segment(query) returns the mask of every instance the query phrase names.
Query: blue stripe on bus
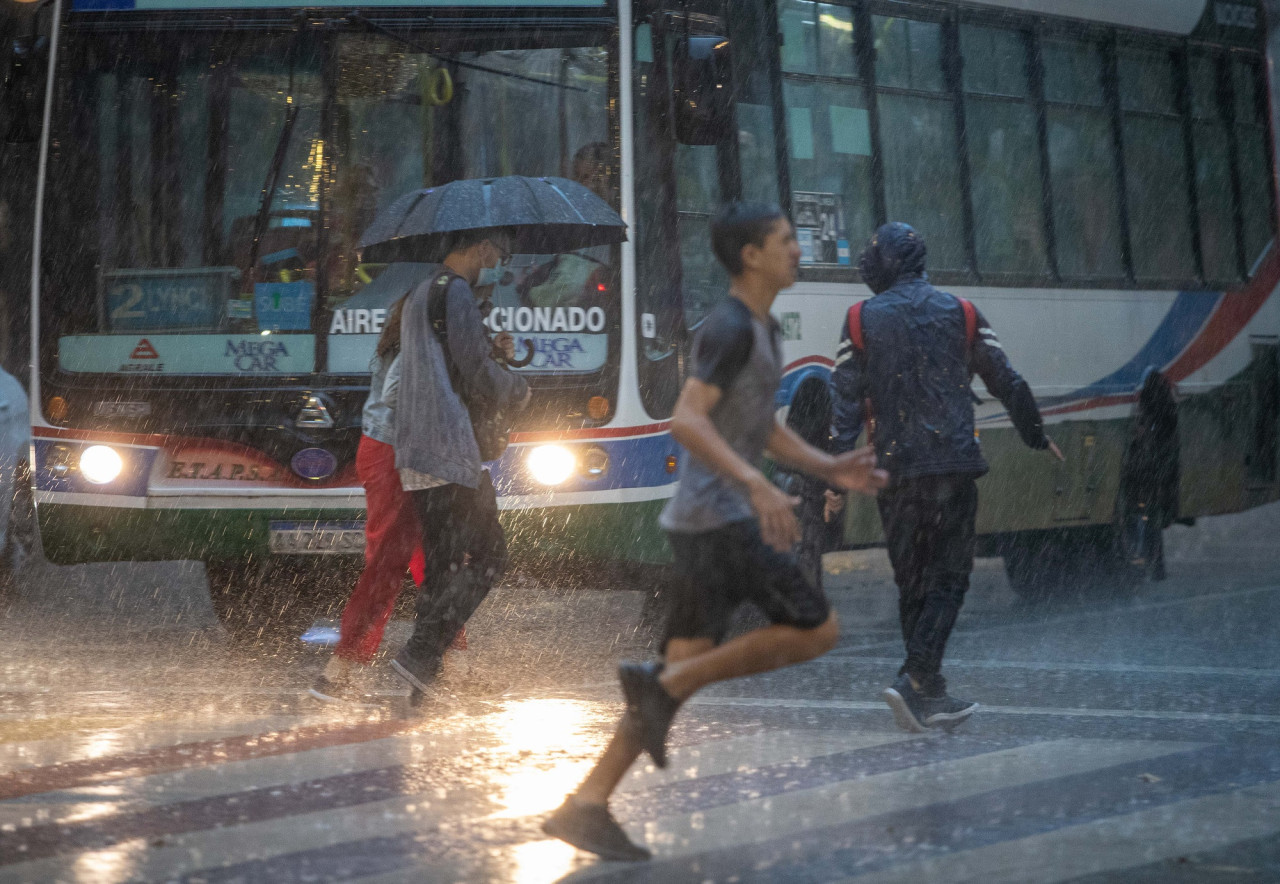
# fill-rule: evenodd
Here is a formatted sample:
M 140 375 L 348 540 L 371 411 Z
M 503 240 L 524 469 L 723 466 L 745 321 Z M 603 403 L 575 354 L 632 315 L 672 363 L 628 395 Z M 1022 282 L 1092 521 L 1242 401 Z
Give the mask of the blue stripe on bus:
M 1042 410 L 1074 402 L 1079 402 L 1104 396 L 1122 395 L 1135 393 L 1148 366 L 1163 369 L 1170 364 L 1192 344 L 1224 297 L 1223 292 L 1185 291 L 1179 293 L 1161 323 L 1134 356 L 1117 370 L 1099 380 L 1066 394 L 1037 399 Z M 1007 419 L 1007 412 L 984 416 L 978 423 L 990 423 Z M 1088 334 L 1088 328 L 1080 330 Z
M 1110 375 L 1068 394 L 1043 400 L 1041 405 L 1135 391 L 1140 383 L 1147 366 L 1162 368 L 1169 364 L 1191 344 L 1224 295 L 1220 292 L 1181 292 L 1160 324 L 1147 341 L 1129 361 Z
M 568 441 L 562 444 L 579 454 L 591 447 L 602 448 L 608 456 L 608 469 L 599 479 L 575 475 L 563 484 L 551 487 L 540 484 L 528 473 L 524 465 L 525 456 L 537 445 L 512 446 L 500 461 L 489 466 L 499 495 L 521 495 L 549 493 L 618 491 L 624 489 L 663 487 L 676 482 L 676 475 L 668 472 L 665 464 L 669 455 L 679 456 L 680 448 L 668 432 L 657 435 L 632 438 Z M 68 459 L 73 467 L 77 465 L 82 451 L 92 443 L 37 438 L 36 443 L 36 488 L 41 491 L 64 493 L 92 493 L 144 497 L 148 494 L 148 479 L 159 450 L 152 448 L 116 448 L 125 462 L 121 477 L 110 483 L 98 485 L 87 482 L 76 468 L 59 477 L 47 466 L 54 445 L 70 448 Z
M 72 9 L 79 12 L 107 11 L 130 10 L 135 9 L 135 0 L 73 0 Z
M 775 407 L 780 408 L 790 404 L 801 383 L 811 377 L 818 377 L 825 383 L 829 380 L 832 370 L 830 366 L 820 363 L 811 363 L 784 375 L 775 398 Z

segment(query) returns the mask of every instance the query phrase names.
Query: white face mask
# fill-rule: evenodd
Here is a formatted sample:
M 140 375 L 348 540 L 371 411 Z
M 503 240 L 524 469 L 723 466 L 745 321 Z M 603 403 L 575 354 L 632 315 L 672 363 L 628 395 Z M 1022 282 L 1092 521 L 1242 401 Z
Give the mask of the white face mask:
M 505 268 L 500 266 L 492 268 L 481 268 L 477 278 L 476 287 L 482 287 L 494 285 L 500 282 L 505 272 Z

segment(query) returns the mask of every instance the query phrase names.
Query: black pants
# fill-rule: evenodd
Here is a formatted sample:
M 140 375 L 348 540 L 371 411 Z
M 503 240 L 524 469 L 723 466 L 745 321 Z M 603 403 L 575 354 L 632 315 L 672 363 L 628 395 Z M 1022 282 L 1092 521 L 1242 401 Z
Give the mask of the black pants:
M 974 477 L 961 475 L 945 475 L 896 480 L 879 495 L 878 501 L 899 596 L 900 621 L 907 654 L 904 670 L 922 685 L 929 696 L 945 692 L 945 682 L 940 673 L 944 651 L 967 592 L 975 549 L 975 523 L 978 495 Z
M 417 598 L 415 628 L 404 651 L 417 660 L 426 661 L 441 658 L 456 634 L 480 605 L 506 566 L 507 547 L 499 521 L 495 494 L 489 475 L 485 470 L 476 490 L 455 484 L 411 492 L 422 530 L 422 542 L 426 563 L 423 586 Z
M 1154 580 L 1164 580 L 1166 576 L 1162 534 L 1164 525 L 1172 521 L 1158 505 L 1137 501 L 1124 501 L 1121 523 L 1121 536 L 1126 556 L 1130 564 L 1142 564 L 1148 577 Z

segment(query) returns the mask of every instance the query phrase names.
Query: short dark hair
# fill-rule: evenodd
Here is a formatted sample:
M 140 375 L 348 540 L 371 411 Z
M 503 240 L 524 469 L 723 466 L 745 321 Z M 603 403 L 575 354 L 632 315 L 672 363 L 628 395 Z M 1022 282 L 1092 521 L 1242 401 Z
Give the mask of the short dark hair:
M 741 252 L 748 245 L 762 246 L 777 221 L 787 217 L 779 206 L 772 204 L 735 202 L 723 206 L 710 221 L 711 244 L 714 255 L 724 268 L 733 276 L 740 275 L 744 269 Z

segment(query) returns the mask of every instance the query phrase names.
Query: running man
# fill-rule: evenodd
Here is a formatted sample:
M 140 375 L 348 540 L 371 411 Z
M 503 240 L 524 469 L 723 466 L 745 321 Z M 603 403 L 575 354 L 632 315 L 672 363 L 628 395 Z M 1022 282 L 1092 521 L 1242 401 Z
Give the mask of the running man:
M 926 246 L 919 234 L 907 224 L 889 223 L 877 230 L 859 259 L 860 276 L 876 297 L 851 307 L 839 345 L 832 378 L 834 451 L 852 450 L 866 421 L 874 415 L 873 445 L 892 482 L 878 501 L 890 560 L 899 592 L 899 614 L 907 656 L 896 681 L 882 693 L 901 729 L 917 733 L 933 726 L 952 728 L 972 715 L 978 704 L 949 696 L 941 669 L 944 650 L 967 591 L 975 553 L 976 479 L 988 471 L 976 436 L 971 377 L 975 372 L 1004 407 L 1026 446 L 1063 458 L 1057 446 L 1044 434 L 1040 412 L 1027 382 L 1012 368 L 992 328 L 971 303 L 931 287 L 925 271 Z
M 610 795 L 643 750 L 659 768 L 667 765 L 665 741 L 677 709 L 696 691 L 714 682 L 765 672 L 816 658 L 835 646 L 839 623 L 824 594 L 804 577 L 793 550 L 800 537 L 793 509 L 799 501 L 782 492 L 756 467 L 766 448 L 774 459 L 843 489 L 872 493 L 888 481 L 868 447 L 834 457 L 812 447 L 774 418 L 774 399 L 781 377 L 780 327 L 768 312 L 778 293 L 795 282 L 801 253 L 791 223 L 777 206 L 731 204 L 710 222 L 713 253 L 731 276 L 730 296 L 709 314 L 693 343 L 691 375 L 681 391 L 671 422 L 672 434 L 685 449 L 678 491 L 659 519 L 673 550 L 679 581 L 672 590 L 661 663 L 622 662 L 618 669 L 627 708 L 603 756 L 575 793 L 543 824 L 544 832 L 607 859 L 647 860 L 650 851 L 632 842 L 607 809 Z M 734 611 L 745 602 L 755 603 L 772 624 L 724 641 Z

